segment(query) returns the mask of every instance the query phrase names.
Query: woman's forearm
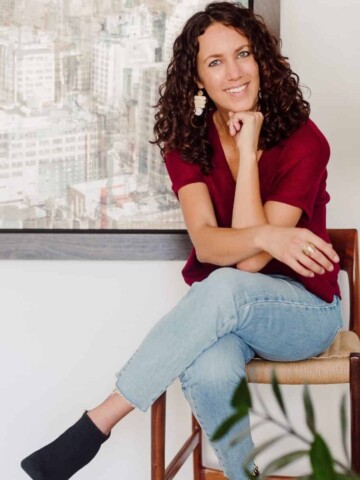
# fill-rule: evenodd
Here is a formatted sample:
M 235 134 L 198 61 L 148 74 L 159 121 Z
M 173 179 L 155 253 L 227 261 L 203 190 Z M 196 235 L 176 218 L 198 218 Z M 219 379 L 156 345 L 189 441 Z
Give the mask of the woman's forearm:
M 220 266 L 228 266 L 236 264 L 247 258 L 257 254 L 263 251 L 266 239 L 266 232 L 265 227 L 268 225 L 261 225 L 241 229 L 233 228 L 224 228 L 209 226 L 204 226 L 192 233 L 192 242 L 195 247 L 198 260 L 204 263 L 211 263 Z
M 262 151 L 258 149 L 260 134 L 264 117 L 262 113 L 254 109 L 251 111 L 246 111 L 230 112 L 227 124 L 229 128 L 229 134 L 234 137 L 240 157 L 237 177 L 232 219 L 232 227 L 237 228 L 241 228 L 264 224 L 268 223 L 264 211 L 261 200 L 258 164 Z
M 233 228 L 244 228 L 259 225 L 267 224 L 268 222 L 261 200 L 257 159 L 250 162 L 243 158 L 244 160 L 239 168 L 233 209 L 232 224 Z M 262 269 L 272 258 L 268 253 L 261 251 L 252 256 L 245 259 L 237 263 L 237 268 L 243 270 L 251 272 L 256 272 Z
M 268 223 L 261 200 L 259 178 L 257 158 L 249 159 L 243 158 L 240 163 L 239 170 L 237 178 L 235 195 L 233 208 L 232 223 L 232 228 L 242 228 L 260 225 Z
M 201 261 L 215 264 L 221 266 L 227 266 L 239 262 L 250 255 L 254 255 L 261 250 L 266 252 L 301 275 L 312 277 L 316 274 L 324 273 L 324 269 L 333 270 L 333 263 L 339 262 L 339 257 L 331 245 L 309 230 L 304 228 L 274 226 L 270 224 L 242 229 L 231 229 L 205 226 L 192 232 L 192 239 Z M 311 244 L 315 247 L 314 259 L 310 259 L 304 251 L 304 246 Z

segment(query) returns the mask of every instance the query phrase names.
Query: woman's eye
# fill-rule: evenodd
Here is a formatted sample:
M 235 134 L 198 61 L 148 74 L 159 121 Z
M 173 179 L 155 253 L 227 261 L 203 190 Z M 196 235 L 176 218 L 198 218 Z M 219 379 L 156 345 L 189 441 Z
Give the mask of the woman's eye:
M 214 61 L 210 62 L 209 67 L 215 66 L 220 64 L 220 61 L 218 60 L 212 60 Z
M 244 51 L 246 50 L 239 52 L 238 56 L 241 57 L 246 57 L 250 56 L 251 53 L 248 51 Z

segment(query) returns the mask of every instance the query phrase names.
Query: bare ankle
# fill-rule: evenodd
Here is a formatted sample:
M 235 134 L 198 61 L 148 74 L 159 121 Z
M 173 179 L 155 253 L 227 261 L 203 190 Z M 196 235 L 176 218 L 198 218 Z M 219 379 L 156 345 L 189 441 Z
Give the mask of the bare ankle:
M 119 390 L 115 389 L 102 403 L 93 409 L 89 410 L 87 413 L 89 417 L 98 428 L 106 435 L 110 433 L 112 428 L 123 418 L 135 408 L 120 394 Z
M 99 411 L 98 412 L 97 407 L 92 410 L 87 411 L 87 415 L 96 426 L 103 434 L 107 435 L 111 432 L 111 428 L 109 424 L 109 422 Z

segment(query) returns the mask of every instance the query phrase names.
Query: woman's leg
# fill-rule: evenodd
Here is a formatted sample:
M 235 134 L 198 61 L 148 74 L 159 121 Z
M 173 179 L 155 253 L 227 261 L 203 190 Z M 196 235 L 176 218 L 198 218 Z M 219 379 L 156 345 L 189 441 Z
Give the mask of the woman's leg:
M 245 366 L 254 355 L 254 351 L 236 334 L 231 333 L 224 336 L 200 355 L 180 376 L 183 391 L 190 405 L 193 412 L 210 442 L 227 477 L 232 480 L 243 480 L 247 478 L 242 468 L 243 458 L 253 449 L 253 443 L 250 434 L 242 441 L 231 447 L 229 445 L 231 440 L 245 430 L 248 430 L 250 425 L 248 416 L 238 423 L 219 441 L 212 442 L 211 437 L 222 422 L 234 413 L 230 402 L 236 388 L 246 373 Z
M 294 361 L 304 359 L 322 352 L 330 345 L 342 323 L 340 301 L 336 296 L 332 303 L 328 303 L 307 291 L 301 284 L 287 277 L 246 272 L 230 268 L 221 268 L 212 273 L 206 280 L 193 285 L 186 296 L 152 328 L 140 346 L 118 374 L 117 387 L 123 396 L 134 406 L 143 411 L 147 410 L 152 404 L 167 388 L 205 350 L 210 347 L 226 334 L 235 333 L 259 355 L 266 359 Z
M 331 343 L 341 323 L 341 313 L 338 298 L 330 305 L 306 291 L 302 286 L 294 282 L 257 273 L 250 273 L 230 268 L 222 268 L 215 271 L 204 281 L 193 285 L 186 296 L 159 322 L 151 330 L 138 349 L 118 374 L 117 389 L 129 404 L 145 411 L 177 377 L 181 375 L 202 352 L 217 342 L 219 338 L 230 333 L 236 333 L 251 347 L 265 358 L 283 360 L 298 360 L 320 353 Z M 37 480 L 67 480 L 68 476 L 61 476 L 61 469 L 65 459 L 56 454 L 52 459 L 53 475 L 31 477 Z M 39 470 L 42 466 L 42 460 L 48 453 L 45 446 L 39 454 L 30 456 L 32 464 L 41 461 L 35 466 Z M 125 407 L 122 399 L 118 409 Z M 83 451 L 78 444 L 80 454 L 87 455 Z

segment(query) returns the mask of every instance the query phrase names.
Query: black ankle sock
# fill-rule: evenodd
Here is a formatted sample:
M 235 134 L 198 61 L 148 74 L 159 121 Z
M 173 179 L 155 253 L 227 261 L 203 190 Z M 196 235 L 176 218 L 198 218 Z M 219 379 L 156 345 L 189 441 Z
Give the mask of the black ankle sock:
M 100 431 L 85 412 L 79 420 L 54 441 L 27 457 L 21 462 L 21 466 L 30 477 L 34 480 L 67 480 L 79 470 L 91 461 L 99 450 L 102 443 L 106 441 L 110 435 L 106 435 Z

